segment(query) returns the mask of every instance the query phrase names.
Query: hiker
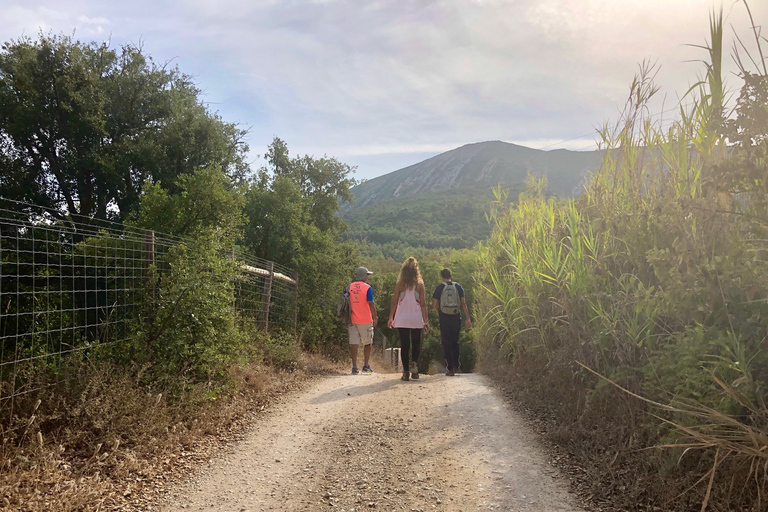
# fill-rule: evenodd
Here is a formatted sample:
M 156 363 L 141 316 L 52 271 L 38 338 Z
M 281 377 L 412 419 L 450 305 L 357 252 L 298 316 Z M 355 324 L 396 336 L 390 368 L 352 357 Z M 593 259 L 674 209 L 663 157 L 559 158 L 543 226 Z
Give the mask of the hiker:
M 374 327 L 377 322 L 377 317 L 372 288 L 367 282 L 369 277 L 373 273 L 364 267 L 358 267 L 355 272 L 355 281 L 351 283 L 348 289 L 350 308 L 350 323 L 348 327 L 350 350 L 353 365 L 352 374 L 358 374 L 357 361 L 359 344 L 364 344 L 364 364 L 362 368 L 362 373 L 373 373 L 369 361 L 372 347 Z
M 438 314 L 442 345 L 447 368 L 446 376 L 454 376 L 459 369 L 459 335 L 461 327 L 461 310 L 464 314 L 466 329 L 472 326 L 464 295 L 464 291 L 461 285 L 452 281 L 452 273 L 449 268 L 445 268 L 440 272 L 443 282 L 436 287 L 433 296 L 433 307 Z
M 428 313 L 425 296 L 426 296 L 425 287 L 420 272 L 417 260 L 410 256 L 401 267 L 392 298 L 388 323 L 389 328 L 397 328 L 401 342 L 401 358 L 403 369 L 402 380 L 407 381 L 411 378 L 419 379 L 418 365 L 422 338 L 422 330 L 428 331 Z

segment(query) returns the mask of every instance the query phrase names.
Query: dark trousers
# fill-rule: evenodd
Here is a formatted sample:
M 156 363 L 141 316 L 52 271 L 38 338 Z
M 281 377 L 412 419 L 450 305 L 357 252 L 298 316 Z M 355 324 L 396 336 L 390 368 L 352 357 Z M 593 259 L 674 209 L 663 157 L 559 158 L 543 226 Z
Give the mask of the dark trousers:
M 441 339 L 446 365 L 448 370 L 459 370 L 459 335 L 461 327 L 461 315 L 447 315 L 441 314 L 439 318 L 439 322 L 441 334 Z
M 403 367 L 403 371 L 408 371 L 410 360 L 409 356 L 412 351 L 412 360 L 418 362 L 421 347 L 422 335 L 422 329 L 398 328 L 401 344 L 401 360 Z

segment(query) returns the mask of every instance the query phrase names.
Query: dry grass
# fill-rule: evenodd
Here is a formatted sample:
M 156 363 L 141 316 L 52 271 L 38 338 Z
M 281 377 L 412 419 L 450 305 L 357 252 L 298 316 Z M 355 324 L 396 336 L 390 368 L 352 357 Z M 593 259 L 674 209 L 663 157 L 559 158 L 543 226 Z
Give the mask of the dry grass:
M 222 445 L 237 439 L 246 431 L 252 418 L 282 394 L 299 389 L 314 377 L 340 371 L 339 365 L 321 357 L 303 354 L 294 371 L 282 371 L 256 365 L 244 369 L 232 368 L 231 390 L 216 398 L 202 385 L 172 403 L 164 395 L 148 393 L 137 384 L 136 374 L 103 367 L 83 370 L 88 384 L 80 388 L 75 387 L 44 397 L 33 420 L 20 432 L 4 432 L 0 480 L 0 510 L 27 512 L 50 511 L 64 512 L 88 510 L 128 510 L 145 509 L 168 488 L 168 484 L 214 454 Z
M 520 354 L 510 363 L 503 354 L 497 353 L 480 360 L 481 371 L 489 375 L 515 407 L 542 436 L 549 448 L 551 461 L 567 475 L 573 488 L 587 508 L 603 512 L 636 511 L 663 511 L 667 512 L 699 510 L 705 505 L 707 511 L 765 510 L 765 499 L 759 500 L 738 483 L 763 478 L 764 465 L 753 458 L 736 457 L 737 449 L 706 452 L 693 451 L 692 448 L 717 447 L 708 430 L 689 429 L 688 439 L 682 439 L 670 421 L 659 420 L 660 409 L 607 382 L 595 388 L 595 382 L 580 382 L 566 364 L 555 364 L 545 367 L 534 353 Z M 715 416 L 712 410 L 691 411 Z

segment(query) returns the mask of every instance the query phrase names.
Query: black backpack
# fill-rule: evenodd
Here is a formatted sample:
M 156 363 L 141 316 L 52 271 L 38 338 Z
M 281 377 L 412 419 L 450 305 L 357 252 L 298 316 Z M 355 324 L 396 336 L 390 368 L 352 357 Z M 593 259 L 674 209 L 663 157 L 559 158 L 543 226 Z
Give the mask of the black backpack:
M 351 308 L 349 294 L 349 290 L 347 287 L 344 291 L 340 297 L 337 304 L 337 316 L 339 320 L 342 324 L 347 325 L 351 324 Z

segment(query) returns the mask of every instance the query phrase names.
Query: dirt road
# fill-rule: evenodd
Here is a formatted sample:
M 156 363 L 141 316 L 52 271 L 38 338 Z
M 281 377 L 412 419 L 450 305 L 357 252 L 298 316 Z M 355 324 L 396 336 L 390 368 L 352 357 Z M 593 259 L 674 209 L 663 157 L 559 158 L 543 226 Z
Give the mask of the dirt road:
M 548 465 L 532 434 L 481 374 L 423 376 L 418 381 L 399 381 L 399 374 L 341 375 L 321 380 L 306 391 L 274 407 L 230 453 L 213 462 L 176 493 L 175 501 L 163 508 L 166 512 L 209 511 L 253 512 L 270 510 L 349 511 L 377 510 L 416 511 L 580 511 L 555 469 Z

